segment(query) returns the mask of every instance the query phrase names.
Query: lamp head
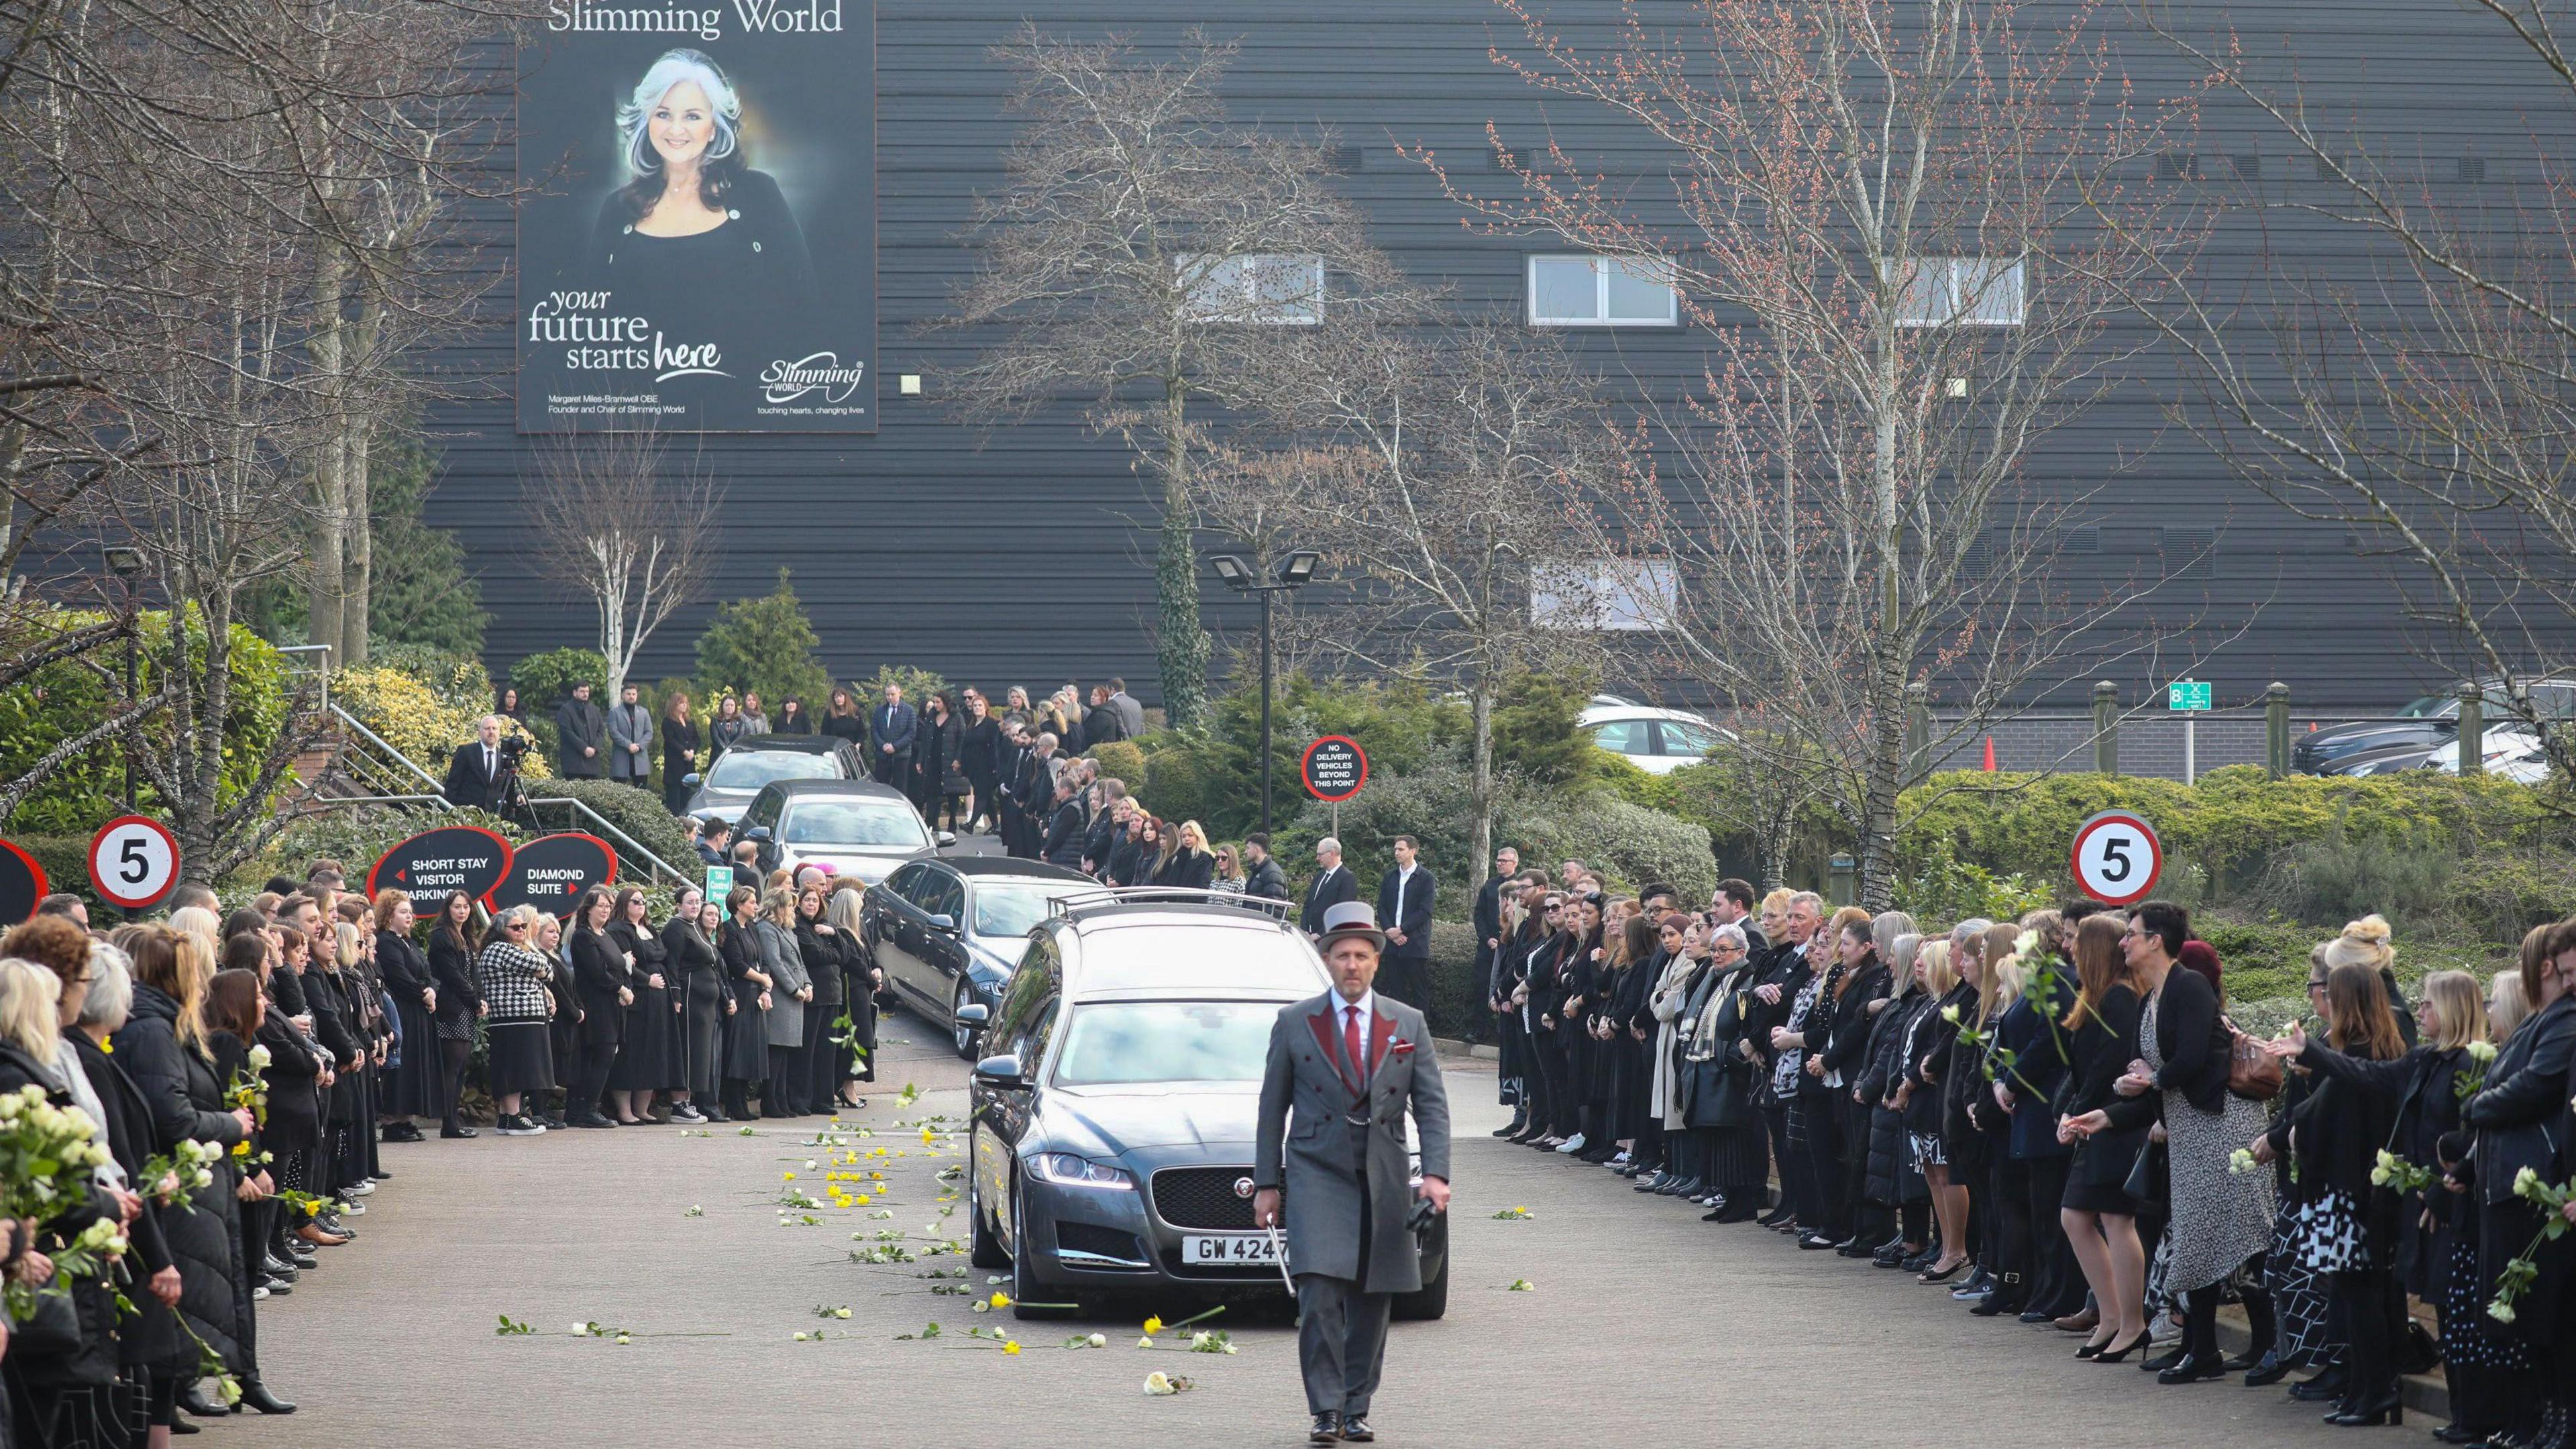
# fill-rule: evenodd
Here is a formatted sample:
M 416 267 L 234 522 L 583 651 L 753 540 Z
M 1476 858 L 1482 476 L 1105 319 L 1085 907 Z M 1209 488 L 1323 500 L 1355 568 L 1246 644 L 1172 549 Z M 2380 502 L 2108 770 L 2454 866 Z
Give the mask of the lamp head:
M 1300 587 L 1309 582 L 1320 561 L 1320 553 L 1310 550 L 1297 550 L 1291 552 L 1282 562 L 1277 571 L 1277 577 L 1280 583 L 1292 587 Z

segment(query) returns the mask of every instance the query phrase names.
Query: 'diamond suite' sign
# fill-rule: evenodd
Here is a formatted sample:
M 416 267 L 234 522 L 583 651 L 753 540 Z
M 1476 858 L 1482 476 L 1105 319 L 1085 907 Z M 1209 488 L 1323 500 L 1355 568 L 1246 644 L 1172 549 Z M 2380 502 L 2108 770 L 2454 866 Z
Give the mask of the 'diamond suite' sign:
M 513 854 L 510 871 L 492 893 L 492 908 L 498 913 L 525 902 L 558 917 L 571 915 L 581 896 L 592 887 L 612 884 L 616 877 L 617 856 L 610 844 L 586 833 L 567 832 L 539 837 L 520 845 Z
M 550 0 L 519 56 L 519 182 L 531 194 L 519 213 L 518 426 L 522 432 L 650 431 L 875 432 L 877 427 L 874 151 L 874 0 L 729 0 L 699 5 Z

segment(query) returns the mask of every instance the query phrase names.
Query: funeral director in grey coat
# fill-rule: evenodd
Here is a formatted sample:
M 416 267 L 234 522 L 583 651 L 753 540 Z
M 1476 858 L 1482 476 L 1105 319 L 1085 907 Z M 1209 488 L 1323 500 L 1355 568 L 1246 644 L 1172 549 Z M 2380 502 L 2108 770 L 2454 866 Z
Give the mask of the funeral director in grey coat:
M 1317 945 L 1334 980 L 1331 991 L 1282 1009 L 1271 1034 L 1257 1126 L 1254 1217 L 1261 1227 L 1280 1223 L 1285 1183 L 1287 1253 L 1299 1300 L 1301 1364 L 1316 1443 L 1373 1439 L 1366 1415 L 1380 1376 L 1392 1295 L 1421 1288 L 1418 1249 L 1407 1222 L 1417 1196 L 1444 1212 L 1450 1197 L 1450 1115 L 1431 1037 L 1420 1011 L 1372 991 L 1385 941 L 1368 904 L 1346 901 L 1328 908 Z M 1418 1189 L 1410 1182 L 1405 1127 L 1409 1107 L 1417 1130 L 1422 1176 Z

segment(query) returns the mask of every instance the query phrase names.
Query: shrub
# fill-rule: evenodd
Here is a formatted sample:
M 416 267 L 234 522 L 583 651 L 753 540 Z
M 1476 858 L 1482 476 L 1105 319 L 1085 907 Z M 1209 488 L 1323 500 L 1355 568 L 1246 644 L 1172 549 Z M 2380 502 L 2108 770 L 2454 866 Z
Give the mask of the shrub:
M 1995 920 L 2016 920 L 2023 914 L 2052 904 L 2056 896 L 2047 888 L 2019 872 L 1998 876 L 1978 865 L 1957 861 L 1946 841 L 1939 841 L 1919 872 L 1898 880 L 1895 905 L 1924 921 L 1957 921 L 1980 917 Z
M 1597 864 L 1619 885 L 1666 882 L 1690 898 L 1704 899 L 1718 879 L 1706 832 L 1696 825 L 1595 792 L 1548 790 L 1506 777 L 1497 795 L 1494 840 L 1518 846 L 1526 862 L 1550 862 L 1570 855 Z M 1465 770 L 1445 764 L 1388 780 L 1375 776 L 1358 797 L 1340 807 L 1340 837 L 1349 861 L 1370 886 L 1391 858 L 1391 841 L 1397 833 L 1416 835 L 1427 861 L 1446 881 L 1435 906 L 1442 918 L 1465 919 L 1472 899 L 1465 882 L 1473 878 L 1471 787 Z M 1311 802 L 1279 832 L 1274 852 L 1293 869 L 1307 869 L 1315 842 L 1333 829 L 1331 807 Z
M 1474 969 L 1477 944 L 1472 926 L 1463 921 L 1435 921 L 1432 931 L 1430 971 L 1431 1001 L 1415 1004 L 1423 1010 L 1434 1034 L 1470 1041 L 1493 1041 L 1496 1035 L 1494 1014 L 1485 1007 L 1484 984 Z
M 670 814 L 657 794 L 619 782 L 599 779 L 549 780 L 542 789 L 530 788 L 532 798 L 572 799 L 589 808 L 675 870 L 694 876 L 699 862 L 685 825 Z M 593 823 L 559 807 L 539 807 L 539 816 L 551 830 L 570 830 L 595 833 Z M 622 867 L 620 874 L 643 882 L 651 872 L 639 862 L 632 870 Z M 613 836 L 605 836 L 623 854 L 626 847 Z
M 512 666 L 509 677 L 531 716 L 550 716 L 580 682 L 592 685 L 594 702 L 605 693 L 609 669 L 605 657 L 596 650 L 565 647 L 523 657 Z
M 863 711 L 882 701 L 883 689 L 889 684 L 901 686 L 906 701 L 918 707 L 931 696 L 946 690 L 949 682 L 936 672 L 910 665 L 881 664 L 872 676 L 852 681 L 856 702 Z M 828 688 L 821 698 L 828 701 Z M 820 712 L 819 702 L 815 711 Z
M 1145 753 L 1132 741 L 1112 741 L 1090 748 L 1086 756 L 1098 763 L 1101 777 L 1120 779 L 1131 792 L 1142 798 L 1151 796 L 1148 785 L 1149 765 Z M 1159 803 L 1155 806 L 1160 814 L 1162 809 Z
M 497 704 L 497 693 L 482 661 L 473 653 L 456 651 L 418 643 L 388 643 L 380 641 L 373 645 L 367 667 L 397 671 L 418 680 L 447 704 L 480 714 L 490 712 Z
M 699 675 L 709 690 L 757 691 L 773 721 L 781 700 L 795 696 L 817 715 L 830 690 L 830 678 L 815 656 L 820 642 L 792 586 L 789 570 L 780 569 L 776 588 L 769 595 L 723 603 L 695 646 Z
M 114 705 L 107 678 L 90 667 L 122 665 L 122 645 L 109 645 L 86 657 L 56 661 L 0 692 L 0 779 L 14 779 L 30 770 L 65 739 L 101 719 Z M 242 797 L 285 725 L 292 687 L 286 658 L 244 624 L 231 626 L 230 711 L 224 723 L 225 760 L 220 794 L 228 804 Z M 86 836 L 118 809 L 122 786 L 123 751 L 112 739 L 68 760 L 24 798 L 7 819 L 15 831 Z M 147 695 L 159 688 L 154 659 L 168 648 L 169 615 L 150 611 L 141 620 L 139 688 Z M 96 621 L 97 615 L 64 611 L 43 622 L 49 627 L 68 629 Z M 148 814 L 160 807 L 148 780 L 139 780 L 138 804 Z M 201 624 L 190 628 L 191 652 L 202 664 L 205 636 Z M 145 728 L 157 734 L 170 728 L 166 712 Z
M 2322 839 L 2295 843 L 2275 854 L 2255 892 L 2256 902 L 2310 924 L 2336 926 L 2374 912 L 2402 920 L 2425 920 L 2440 914 L 2450 899 L 2449 887 L 2459 859 L 2456 849 L 2433 843 L 2422 830 L 2404 842 L 2376 837 L 2352 839 L 2346 828 L 2349 803 L 2339 803 Z

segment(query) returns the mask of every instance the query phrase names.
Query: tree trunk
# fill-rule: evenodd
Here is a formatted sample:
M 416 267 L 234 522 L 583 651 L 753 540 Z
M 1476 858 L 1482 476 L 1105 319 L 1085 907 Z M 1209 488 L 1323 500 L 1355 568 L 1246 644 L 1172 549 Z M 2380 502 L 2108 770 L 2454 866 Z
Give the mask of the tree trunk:
M 325 246 L 317 266 L 314 309 L 315 329 L 308 346 L 324 399 L 332 412 L 330 431 L 314 463 L 312 490 L 317 517 L 308 569 L 308 635 L 311 642 L 328 647 L 327 663 L 334 668 L 346 663 L 346 542 L 348 535 L 347 365 L 349 340 L 344 312 L 347 287 L 346 261 L 337 248 Z
M 1893 843 L 1897 792 L 1902 782 L 1904 731 L 1903 684 L 1912 651 L 1901 635 L 1905 617 L 1902 522 L 1897 494 L 1898 357 L 1890 299 L 1882 297 L 1875 324 L 1877 392 L 1872 476 L 1882 620 L 1873 643 L 1869 682 L 1867 766 L 1858 857 L 1858 901 L 1874 913 L 1890 909 L 1893 901 Z
M 1187 490 L 1189 460 L 1186 432 L 1186 389 L 1179 381 L 1167 378 L 1165 404 L 1164 510 L 1156 559 L 1158 663 L 1167 722 L 1178 729 L 1199 722 L 1205 703 L 1208 642 L 1201 624 L 1196 570 L 1194 513 Z
M 1493 685 L 1490 676 L 1480 672 L 1471 689 L 1470 701 L 1473 724 L 1472 785 L 1473 818 L 1471 835 L 1472 869 L 1466 873 L 1470 892 L 1480 891 L 1494 854 L 1493 829 L 1494 788 L 1492 738 Z
M 346 466 L 343 491 L 347 523 L 342 563 L 342 646 L 334 662 L 345 665 L 364 665 L 368 659 L 372 632 L 371 617 L 372 567 L 371 465 L 372 428 L 365 418 L 351 417 L 347 423 L 345 448 Z

